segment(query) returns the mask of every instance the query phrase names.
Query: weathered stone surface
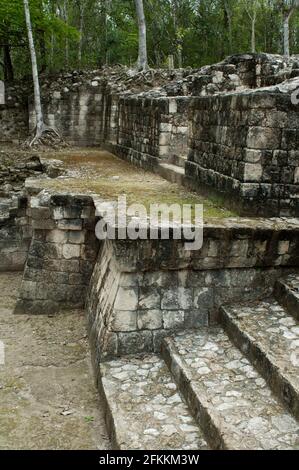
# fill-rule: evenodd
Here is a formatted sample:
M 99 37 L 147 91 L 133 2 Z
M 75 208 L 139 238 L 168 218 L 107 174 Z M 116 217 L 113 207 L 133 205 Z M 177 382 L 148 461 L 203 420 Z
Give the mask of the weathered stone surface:
M 101 364 L 101 372 L 100 387 L 105 397 L 106 407 L 106 413 L 109 433 L 114 442 L 114 447 L 123 450 L 169 450 L 173 449 L 190 450 L 203 450 L 208 448 L 201 432 L 191 417 L 179 394 L 176 386 L 161 359 L 156 355 L 135 357 L 108 362 Z
M 32 219 L 33 233 L 24 274 L 24 279 L 21 286 L 20 298 L 16 307 L 16 313 L 47 314 L 56 312 L 64 309 L 84 307 L 87 291 L 87 286 L 93 269 L 99 246 L 94 234 L 95 222 L 93 218 L 90 222 L 90 231 L 84 228 L 86 207 L 91 207 L 92 199 L 86 196 L 63 194 L 46 194 L 42 192 L 39 196 L 31 199 L 30 204 L 32 215 L 37 219 Z M 73 220 L 75 215 L 79 218 Z
M 215 327 L 191 333 L 180 333 L 173 339 L 165 340 L 163 346 L 163 354 L 176 380 L 180 390 L 184 396 L 192 412 L 197 419 L 209 443 L 213 448 L 237 450 L 254 449 L 299 449 L 299 429 L 297 421 L 289 415 L 271 393 L 265 382 L 238 349 L 233 346 L 228 337 L 221 328 Z
M 230 307 L 226 306 L 221 308 L 221 317 L 226 329 L 233 340 L 251 360 L 267 381 L 273 390 L 297 418 L 299 417 L 299 381 L 298 377 L 299 363 L 299 327 L 295 319 L 287 314 L 283 307 L 274 301 L 262 301 L 244 305 L 240 304 Z

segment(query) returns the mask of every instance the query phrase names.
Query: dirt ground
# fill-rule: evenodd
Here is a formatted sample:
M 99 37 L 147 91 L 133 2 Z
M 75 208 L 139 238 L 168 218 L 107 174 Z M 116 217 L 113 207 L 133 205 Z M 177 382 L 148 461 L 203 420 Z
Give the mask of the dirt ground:
M 118 196 L 126 194 L 128 203 L 144 204 L 148 209 L 150 204 L 160 203 L 169 204 L 189 204 L 193 207 L 197 204 L 203 204 L 205 218 L 210 217 L 222 218 L 238 216 L 237 214 L 227 207 L 221 197 L 213 195 L 209 195 L 192 192 L 181 186 L 170 182 L 157 175 L 137 167 L 103 150 L 95 148 L 76 148 L 68 147 L 60 149 L 54 149 L 41 148 L 34 150 L 25 150 L 15 146 L 0 146 L 0 162 L 13 165 L 13 162 L 28 158 L 33 155 L 37 155 L 41 158 L 56 160 L 60 161 L 66 174 L 54 179 L 39 179 L 33 185 L 41 189 L 47 188 L 59 191 L 68 191 L 86 194 L 96 194 L 108 200 L 117 200 Z
M 30 317 L 12 315 L 21 278 L 20 274 L 0 273 L 0 340 L 5 344 L 5 365 L 0 365 L 0 450 L 15 449 L 109 449 L 109 440 L 107 436 L 100 399 L 94 385 L 85 327 L 84 312 L 71 312 L 53 317 L 43 316 Z

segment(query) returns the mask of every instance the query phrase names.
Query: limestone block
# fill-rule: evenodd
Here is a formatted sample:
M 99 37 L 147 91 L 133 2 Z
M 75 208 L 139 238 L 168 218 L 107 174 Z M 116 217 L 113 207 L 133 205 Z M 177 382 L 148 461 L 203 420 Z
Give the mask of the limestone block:
M 168 156 L 170 150 L 168 145 L 160 145 L 159 148 L 159 156 L 164 157 L 164 156 Z
M 162 146 L 166 146 L 170 144 L 171 136 L 171 134 L 169 133 L 164 133 L 166 132 L 162 133 L 161 133 L 159 137 L 159 145 Z
M 138 303 L 138 292 L 136 288 L 127 288 L 119 287 L 114 306 L 115 310 L 126 311 L 133 311 L 137 309 Z
M 62 220 L 64 217 L 64 211 L 63 207 L 55 207 L 53 210 L 53 216 L 54 220 Z
M 288 254 L 290 246 L 290 241 L 280 241 L 278 245 L 278 254 L 280 255 L 284 255 Z
M 213 304 L 213 293 L 211 289 L 212 288 L 195 288 L 194 291 L 194 308 L 199 309 L 199 311 L 204 311 L 210 308 Z
M 29 211 L 29 215 L 33 218 L 31 219 L 38 220 L 48 219 L 51 217 L 51 213 L 49 208 L 45 207 L 39 207 L 35 208 L 31 208 Z
M 22 299 L 35 299 L 36 297 L 36 286 L 37 286 L 36 282 L 30 281 L 23 281 L 21 285 L 21 291 L 20 295 Z
M 67 259 L 79 258 L 80 256 L 80 247 L 79 245 L 71 244 L 64 244 L 63 246 L 62 253 L 64 258 Z
M 74 244 L 80 244 L 84 243 L 86 235 L 86 232 L 84 231 L 70 231 L 68 235 L 68 239 L 69 243 Z
M 112 331 L 117 332 L 129 332 L 136 331 L 137 329 L 137 312 L 135 311 L 119 311 L 115 310 L 114 313 L 115 317 L 112 326 Z
M 137 321 L 137 326 L 139 330 L 156 330 L 162 328 L 163 328 L 163 318 L 161 310 L 157 309 L 151 309 L 149 310 L 144 311 L 140 311 L 138 312 Z
M 230 256 L 235 257 L 245 257 L 247 256 L 248 248 L 248 240 L 237 240 L 239 241 L 234 241 L 232 244 L 230 252 Z
M 187 311 L 185 313 L 185 320 L 184 324 L 185 328 L 199 328 L 204 326 L 205 327 L 209 326 L 209 322 L 210 310 L 209 308 L 202 308 L 200 309 L 196 308 L 198 309 Z
M 258 164 L 246 163 L 244 166 L 244 181 L 247 182 L 257 182 L 261 180 L 263 173 L 263 169 L 262 165 Z
M 160 131 L 163 132 L 172 132 L 172 124 L 168 123 L 160 123 Z
M 281 137 L 281 133 L 280 129 L 261 127 L 250 127 L 247 138 L 247 147 L 254 149 L 277 149 L 280 147 Z
M 188 309 L 192 307 L 193 301 L 193 296 L 192 289 L 188 289 L 181 287 L 175 289 L 169 289 L 164 291 L 162 295 L 161 306 L 162 310 Z
M 160 295 L 159 291 L 152 286 L 153 287 L 142 287 L 140 288 L 139 297 L 139 309 L 143 310 L 160 308 L 161 298 L 160 300 Z
M 33 229 L 38 230 L 53 230 L 56 226 L 55 222 L 53 220 L 49 219 L 43 219 L 41 220 L 34 220 L 32 221 L 32 225 Z
M 164 310 L 163 312 L 162 310 L 163 320 L 163 324 L 165 329 L 173 329 L 182 328 L 184 325 L 184 311 L 174 310 Z
M 217 257 L 219 252 L 219 243 L 217 241 L 213 240 L 209 240 L 208 257 Z
M 169 112 L 170 114 L 174 114 L 177 113 L 177 103 L 176 99 L 170 99 L 169 102 Z
M 82 220 L 80 219 L 62 219 L 64 220 L 59 220 L 57 225 L 58 229 L 62 230 L 77 231 L 81 231 L 82 229 Z
M 262 152 L 258 150 L 249 149 L 245 149 L 244 152 L 244 161 L 250 163 L 260 163 L 261 161 L 262 156 Z
M 46 239 L 47 242 L 56 243 L 66 243 L 68 240 L 68 233 L 64 231 L 55 229 L 57 230 L 52 230 L 47 234 Z
M 118 338 L 118 354 L 122 355 L 127 354 L 134 354 L 152 351 L 153 349 L 153 342 L 152 333 L 149 331 L 142 331 L 138 332 L 119 333 Z

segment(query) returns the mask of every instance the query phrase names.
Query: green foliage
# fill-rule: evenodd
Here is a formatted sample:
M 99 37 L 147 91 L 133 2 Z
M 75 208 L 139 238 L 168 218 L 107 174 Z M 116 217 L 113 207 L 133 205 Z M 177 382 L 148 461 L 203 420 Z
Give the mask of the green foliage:
M 147 27 L 149 64 L 153 67 L 167 66 L 169 54 L 174 56 L 175 65 L 198 67 L 221 60 L 229 54 L 251 51 L 252 17 L 256 18 L 255 26 L 256 50 L 272 53 L 282 53 L 282 27 L 283 5 L 289 4 L 289 0 L 144 0 Z M 134 0 L 29 0 L 35 41 L 40 69 L 54 72 L 62 69 L 87 68 L 95 68 L 107 63 L 112 65 L 119 63 L 134 66 L 138 53 L 138 33 Z M 22 0 L 0 0 L 0 44 L 9 46 L 16 76 L 22 76 L 30 73 L 30 66 Z M 299 33 L 298 22 L 299 16 L 298 12 L 292 16 L 290 25 L 291 47 L 292 53 L 299 53 Z M 0 54 L 0 65 L 2 61 Z

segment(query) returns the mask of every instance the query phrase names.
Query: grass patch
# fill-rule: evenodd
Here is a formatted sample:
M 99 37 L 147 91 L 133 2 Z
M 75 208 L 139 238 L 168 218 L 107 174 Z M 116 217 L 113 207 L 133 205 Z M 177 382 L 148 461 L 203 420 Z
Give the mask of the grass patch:
M 148 209 L 151 204 L 190 204 L 193 208 L 197 204 L 203 204 L 205 217 L 225 218 L 238 216 L 237 213 L 225 206 L 224 201 L 219 197 L 202 195 L 188 190 L 178 184 L 170 183 L 159 176 L 136 167 L 116 157 L 108 152 L 90 149 L 65 149 L 54 154 L 46 154 L 46 158 L 52 158 L 61 160 L 68 171 L 67 176 L 51 180 L 40 180 L 41 187 L 62 191 L 79 192 L 85 194 L 96 193 L 104 199 L 115 200 L 121 195 L 126 194 L 128 204 L 136 203 L 144 205 Z

